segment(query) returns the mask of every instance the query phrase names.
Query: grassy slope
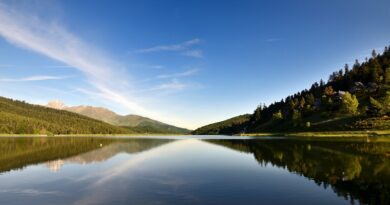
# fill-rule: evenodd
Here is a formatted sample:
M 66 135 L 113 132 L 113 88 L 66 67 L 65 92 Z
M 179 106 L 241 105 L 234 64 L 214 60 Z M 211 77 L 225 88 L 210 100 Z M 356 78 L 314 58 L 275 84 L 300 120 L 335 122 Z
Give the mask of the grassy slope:
M 94 119 L 70 112 L 61 110 L 53 109 L 42 106 L 29 104 L 24 102 L 8 99 L 0 96 L 0 133 L 7 134 L 115 134 L 134 133 L 127 129 L 111 125 Z
M 72 107 L 67 107 L 63 109 L 70 111 L 86 116 L 106 122 L 113 125 L 125 127 L 136 132 L 141 133 L 160 133 L 181 134 L 187 134 L 191 131 L 186 129 L 170 125 L 148 118 L 136 115 L 127 115 L 125 116 L 119 115 L 105 108 L 96 107 L 88 106 L 76 106 Z

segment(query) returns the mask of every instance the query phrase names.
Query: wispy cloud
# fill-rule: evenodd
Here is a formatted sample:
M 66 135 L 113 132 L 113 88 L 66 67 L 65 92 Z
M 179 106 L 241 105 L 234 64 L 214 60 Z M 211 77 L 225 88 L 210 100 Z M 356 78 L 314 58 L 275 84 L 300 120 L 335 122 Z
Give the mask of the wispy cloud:
M 48 57 L 59 61 L 82 72 L 87 77 L 87 81 L 94 87 L 96 92 L 101 96 L 110 101 L 118 103 L 136 113 L 150 116 L 151 117 L 157 117 L 153 113 L 147 110 L 136 102 L 134 96 L 127 96 L 124 92 L 134 88 L 129 83 L 130 76 L 123 72 L 124 68 L 98 49 L 93 47 L 71 33 L 57 22 L 44 20 L 32 15 L 28 15 L 0 2 L 0 36 L 4 37 L 6 40 L 15 45 L 41 54 Z
M 26 67 L 26 66 L 9 65 L 5 65 L 7 64 L 4 65 L 0 65 L 0 68 L 7 68 L 20 69 L 37 68 L 73 68 L 72 66 L 66 65 L 30 65 Z
M 203 52 L 200 50 L 189 50 L 182 53 L 182 54 L 186 56 L 197 58 L 202 58 L 203 56 Z
M 177 81 L 179 79 L 185 77 L 189 77 L 194 75 L 199 72 L 199 69 L 195 68 L 194 68 L 183 71 L 175 73 L 171 73 L 161 74 L 154 77 L 144 79 L 138 82 L 140 83 L 151 82 L 151 81 L 155 82 L 157 80 L 162 80 L 173 79 Z M 152 88 L 141 90 L 139 91 L 141 92 L 155 90 L 156 89 Z
M 2 189 L 4 190 L 0 190 L 0 193 L 13 194 L 24 195 L 33 196 L 50 195 L 61 195 L 62 193 L 55 191 L 44 191 L 36 189 Z
M 144 92 L 158 92 L 160 96 L 161 95 L 169 94 L 170 93 L 180 91 L 188 87 L 188 84 L 183 83 L 176 79 L 174 79 L 169 82 L 163 83 L 154 87 L 144 90 Z
M 72 66 L 66 65 L 45 65 L 43 66 L 35 66 L 38 67 L 53 68 L 72 68 Z
M 202 41 L 200 39 L 196 38 L 179 44 L 167 45 L 163 45 L 155 46 L 150 48 L 140 49 L 135 51 L 138 53 L 146 53 L 162 51 L 180 51 L 188 49 L 188 47 L 192 46 L 193 45 L 198 44 Z
M 182 72 L 178 73 L 166 74 L 159 75 L 155 78 L 159 79 L 172 78 L 184 77 L 191 76 L 195 74 L 200 70 L 198 69 L 192 69 Z
M 191 49 L 192 46 L 196 45 L 201 43 L 201 40 L 197 38 L 188 41 L 177 44 L 167 45 L 160 45 L 148 48 L 141 49 L 134 51 L 137 53 L 144 53 L 159 52 L 164 51 L 175 52 L 179 52 L 183 55 L 191 57 L 199 58 L 203 57 L 203 53 L 201 50 L 197 49 Z
M 59 80 L 63 79 L 70 78 L 70 76 L 53 76 L 39 75 L 37 76 L 32 76 L 20 78 L 0 78 L 0 82 L 21 82 L 38 81 L 55 80 Z

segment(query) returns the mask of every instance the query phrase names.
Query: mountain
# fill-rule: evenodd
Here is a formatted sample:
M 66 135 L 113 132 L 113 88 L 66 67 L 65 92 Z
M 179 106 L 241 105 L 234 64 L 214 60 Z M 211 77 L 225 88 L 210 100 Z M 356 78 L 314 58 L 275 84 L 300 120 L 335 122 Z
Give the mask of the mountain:
M 112 111 L 105 108 L 100 107 L 86 106 L 65 106 L 61 101 L 56 100 L 50 101 L 47 105 L 48 107 L 70 111 L 76 113 L 106 122 L 113 125 L 125 127 L 135 132 L 142 133 L 158 133 L 181 134 L 187 134 L 191 131 L 186 129 L 170 125 L 154 120 L 144 117 L 136 115 L 119 115 Z
M 375 130 L 390 130 L 390 49 L 386 46 L 382 54 L 377 54 L 374 49 L 370 58 L 360 64 L 357 59 L 351 69 L 347 63 L 344 68 L 332 73 L 326 83 L 322 80 L 313 84 L 310 88 L 286 97 L 286 98 L 278 102 L 273 103 L 268 106 L 260 104 L 249 117 L 243 117 L 241 116 L 199 128 L 192 132 L 195 134 L 236 134 L 240 133 L 283 132 L 338 131 Z
M 26 102 L 14 100 L 2 97 L 0 97 L 0 133 L 3 134 L 78 134 L 120 134 L 135 133 L 135 131 L 121 127 L 116 126 L 94 119 L 68 111 L 49 108 L 44 106 L 28 104 Z

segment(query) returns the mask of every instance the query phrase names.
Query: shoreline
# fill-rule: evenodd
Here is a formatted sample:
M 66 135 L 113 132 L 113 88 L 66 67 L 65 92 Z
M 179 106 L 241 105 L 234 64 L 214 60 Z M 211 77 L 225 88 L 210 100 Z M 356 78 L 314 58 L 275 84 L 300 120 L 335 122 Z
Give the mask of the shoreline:
M 239 134 L 239 136 L 264 137 L 267 136 L 279 136 L 300 137 L 333 137 L 337 138 L 344 137 L 348 138 L 349 137 L 390 137 L 390 130 L 372 130 L 370 131 L 329 131 L 307 132 L 278 132 L 272 133 L 274 132 L 266 133 L 253 133 Z
M 259 137 L 294 137 L 319 137 L 317 138 L 326 137 L 342 138 L 357 137 L 390 137 L 390 130 L 372 130 L 368 131 L 329 131 L 307 132 L 271 132 L 253 133 L 235 134 L 229 136 Z M 126 137 L 149 136 L 195 136 L 190 134 L 180 134 L 158 133 L 144 133 L 138 134 L 132 133 L 134 134 L 61 134 L 57 135 L 35 134 L 0 134 L 0 137 Z

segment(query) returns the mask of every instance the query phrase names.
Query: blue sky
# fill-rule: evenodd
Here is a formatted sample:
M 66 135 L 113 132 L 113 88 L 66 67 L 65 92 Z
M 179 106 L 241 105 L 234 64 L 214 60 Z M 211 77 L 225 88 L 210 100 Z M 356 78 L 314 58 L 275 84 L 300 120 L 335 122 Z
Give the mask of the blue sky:
M 327 78 L 330 73 L 357 59 L 364 59 L 374 48 L 380 51 L 383 47 L 390 44 L 390 1 L 357 0 L 237 1 L 151 1 L 108 1 L 74 0 L 60 1 L 41 0 L 37 1 L 0 1 L 0 95 L 43 105 L 54 99 L 58 99 L 69 105 L 89 105 L 106 107 L 120 114 L 138 114 L 187 128 L 194 128 L 241 114 L 251 113 L 259 103 L 271 103 L 310 86 L 313 82 Z

